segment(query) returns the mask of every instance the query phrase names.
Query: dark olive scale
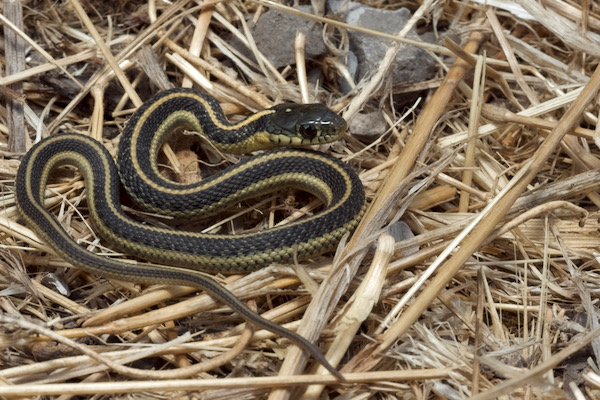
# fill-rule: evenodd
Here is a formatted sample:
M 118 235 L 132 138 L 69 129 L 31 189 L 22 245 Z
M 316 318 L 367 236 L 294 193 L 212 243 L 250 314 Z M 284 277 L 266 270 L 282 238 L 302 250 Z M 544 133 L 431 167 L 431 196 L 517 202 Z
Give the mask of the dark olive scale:
M 316 135 L 307 127 L 311 123 L 319 133 L 319 139 L 311 144 L 336 140 L 343 134 L 346 126 L 345 120 L 322 104 L 303 104 L 287 103 L 273 107 L 269 110 L 259 113 L 260 118 L 250 117 L 243 123 L 235 124 L 239 129 L 224 132 L 219 125 L 228 127 L 232 125 L 226 118 L 216 100 L 205 93 L 192 89 L 178 88 L 158 93 L 135 112 L 123 132 L 119 146 L 118 160 L 121 179 L 129 195 L 147 210 L 176 217 L 187 216 L 204 216 L 217 213 L 227 206 L 261 193 L 240 193 L 225 204 L 218 201 L 234 194 L 240 187 L 248 185 L 252 178 L 245 175 L 235 177 L 211 191 L 202 189 L 221 176 L 213 176 L 199 185 L 183 185 L 166 179 L 159 173 L 156 165 L 157 154 L 150 151 L 152 142 L 163 140 L 173 128 L 193 129 L 201 127 L 202 131 L 216 147 L 228 152 L 247 152 L 258 149 L 256 144 L 254 148 L 232 149 L 232 143 L 241 143 L 260 132 L 293 138 L 298 136 L 300 131 L 311 132 L 309 139 L 313 139 Z M 187 111 L 195 117 L 192 121 L 187 114 L 181 114 L 179 119 L 170 122 L 171 130 L 161 132 L 157 138 L 157 128 L 179 111 Z M 265 148 L 282 147 L 281 142 L 259 143 Z M 304 161 L 300 161 L 297 168 L 312 168 Z M 134 165 L 130 158 L 134 151 L 139 165 Z M 137 140 L 133 144 L 135 129 L 139 130 Z M 282 167 L 276 165 L 277 171 L 283 171 Z M 158 152 L 158 146 L 153 147 Z
M 334 375 L 342 377 L 327 361 L 316 347 L 301 336 L 255 314 L 242 302 L 210 278 L 194 270 L 234 273 L 256 269 L 274 262 L 289 263 L 296 257 L 301 261 L 335 248 L 341 237 L 356 227 L 365 209 L 365 194 L 360 180 L 352 170 L 334 158 L 318 152 L 290 149 L 267 152 L 245 160 L 196 186 L 169 183 L 152 167 L 159 139 L 154 135 L 166 118 L 177 116 L 169 126 L 211 129 L 229 125 L 215 100 L 201 92 L 179 89 L 161 93 L 150 100 L 133 115 L 122 137 L 119 155 L 121 179 L 135 185 L 129 189 L 135 199 L 146 194 L 153 198 L 149 203 L 179 207 L 174 213 L 197 209 L 212 212 L 227 205 L 219 199 L 224 197 L 233 202 L 287 186 L 311 192 L 327 204 L 323 210 L 303 220 L 270 230 L 230 236 L 183 232 L 147 226 L 132 219 L 124 213 L 119 202 L 119 176 L 113 160 L 104 146 L 89 137 L 76 134 L 61 134 L 52 136 L 35 145 L 24 157 L 18 170 L 15 185 L 17 205 L 28 225 L 60 256 L 74 265 L 105 277 L 135 282 L 193 286 L 204 290 L 229 305 L 248 321 L 290 339 L 312 355 Z M 100 233 L 120 249 L 144 259 L 170 266 L 138 263 L 131 264 L 97 255 L 78 245 L 44 207 L 44 196 L 48 175 L 56 168 L 63 165 L 75 165 L 85 178 L 91 219 Z M 309 106 L 313 113 L 301 118 L 286 105 L 282 110 L 268 110 L 252 117 L 229 131 L 239 140 L 249 136 L 248 129 L 272 129 L 273 124 L 284 130 L 293 127 L 295 136 L 301 131 L 307 136 L 316 135 L 305 123 L 314 120 L 318 136 L 339 122 L 320 107 Z M 133 158 L 126 150 L 132 148 L 136 151 L 140 172 L 146 177 L 140 178 L 131 166 Z M 279 116 L 289 114 L 295 121 L 289 123 Z M 254 192 L 245 189 L 249 185 L 257 186 Z M 230 143 L 231 139 L 221 138 L 222 142 Z M 169 133 L 163 130 L 159 135 L 165 136 Z M 269 121 L 269 115 L 277 117 Z
M 140 147 L 149 146 L 152 141 L 165 139 L 155 137 L 154 130 L 159 125 L 176 110 L 182 110 L 194 115 L 202 127 L 202 131 L 209 139 L 217 145 L 226 145 L 238 143 L 249 137 L 253 136 L 255 132 L 265 130 L 268 121 L 261 119 L 243 125 L 239 128 L 224 135 L 216 123 L 224 125 L 231 125 L 223 113 L 217 101 L 206 93 L 191 89 L 177 88 L 158 93 L 140 107 L 130 119 L 122 136 L 123 143 L 121 144 L 119 157 L 129 150 L 130 130 L 138 126 L 144 134 L 139 137 Z M 182 128 L 192 130 L 194 127 L 187 118 L 181 118 L 177 125 Z M 147 114 L 148 108 L 153 107 L 156 102 L 164 99 L 168 99 L 157 107 L 153 109 L 151 113 Z M 198 95 L 206 102 L 204 104 L 196 100 Z M 148 117 L 139 126 L 140 118 Z M 173 92 L 180 95 L 173 97 Z

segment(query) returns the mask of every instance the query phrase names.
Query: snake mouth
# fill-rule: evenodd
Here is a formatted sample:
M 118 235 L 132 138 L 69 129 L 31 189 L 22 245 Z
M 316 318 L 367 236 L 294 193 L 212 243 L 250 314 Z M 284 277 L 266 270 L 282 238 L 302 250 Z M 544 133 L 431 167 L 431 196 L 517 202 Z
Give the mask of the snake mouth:
M 331 136 L 320 136 L 311 139 L 298 137 L 292 137 L 285 135 L 270 134 L 269 138 L 271 142 L 278 145 L 293 146 L 302 146 L 315 145 L 327 143 L 331 142 L 336 140 L 336 138 Z

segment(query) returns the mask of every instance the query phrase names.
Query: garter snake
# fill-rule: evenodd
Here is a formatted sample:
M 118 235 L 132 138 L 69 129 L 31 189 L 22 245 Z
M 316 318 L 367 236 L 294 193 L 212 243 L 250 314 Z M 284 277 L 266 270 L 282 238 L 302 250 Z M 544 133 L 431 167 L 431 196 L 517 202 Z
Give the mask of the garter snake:
M 102 143 L 80 134 L 62 133 L 48 137 L 35 145 L 23 158 L 16 177 L 16 200 L 21 214 L 29 226 L 61 257 L 75 266 L 107 278 L 150 284 L 155 283 L 198 287 L 224 302 L 250 322 L 289 339 L 311 354 L 336 376 L 342 377 L 326 360 L 315 346 L 303 337 L 257 315 L 242 302 L 201 271 L 213 273 L 234 273 L 254 270 L 272 263 L 291 263 L 295 257 L 300 261 L 334 249 L 341 237 L 355 228 L 365 209 L 364 189 L 358 177 L 349 167 L 330 156 L 315 151 L 289 148 L 263 152 L 193 185 L 175 183 L 161 176 L 157 162 L 160 145 L 175 127 L 202 132 L 218 149 L 235 153 L 245 153 L 261 148 L 273 148 L 283 145 L 301 145 L 327 142 L 338 138 L 345 128 L 345 121 L 322 105 L 297 105 L 288 103 L 255 113 L 237 124 L 229 124 L 216 100 L 203 92 L 189 89 L 172 89 L 157 94 L 141 106 L 130 119 L 120 139 L 118 157 L 119 169 Z M 240 201 L 284 187 L 291 187 L 310 192 L 325 203 L 324 209 L 300 221 L 271 229 L 231 235 L 179 231 L 146 225 L 124 214 L 119 197 L 120 182 L 134 200 L 147 210 L 176 216 L 212 214 Z M 123 251 L 152 263 L 126 263 L 93 253 L 78 245 L 44 206 L 44 194 L 48 178 L 53 170 L 64 165 L 76 166 L 86 182 L 89 213 L 94 226 L 104 238 Z

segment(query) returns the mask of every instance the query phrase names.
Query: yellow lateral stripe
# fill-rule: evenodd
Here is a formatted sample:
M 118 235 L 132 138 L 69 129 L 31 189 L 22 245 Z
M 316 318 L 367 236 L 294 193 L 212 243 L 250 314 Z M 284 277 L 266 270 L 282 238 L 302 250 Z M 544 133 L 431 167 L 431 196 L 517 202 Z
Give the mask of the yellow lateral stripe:
M 233 137 L 223 141 L 236 146 L 246 137 L 246 128 L 255 123 L 273 133 L 283 131 L 301 134 L 301 139 L 289 139 L 293 143 L 339 137 L 346 124 L 341 118 L 322 106 L 310 105 L 309 109 L 285 107 L 285 113 L 270 117 L 276 111 L 268 110 L 254 114 L 240 123 L 229 125 L 222 118 L 217 103 L 185 89 L 173 89 L 153 98 L 135 113 L 122 146 L 118 153 L 135 168 L 122 174 L 160 200 L 178 200 L 203 190 L 208 192 L 207 201 L 197 203 L 208 209 L 270 190 L 285 183 L 314 193 L 325 202 L 324 209 L 311 216 L 273 229 L 230 235 L 216 235 L 193 232 L 178 232 L 137 222 L 124 214 L 118 198 L 119 177 L 112 157 L 102 144 L 88 137 L 75 134 L 61 134 L 45 139 L 25 155 L 17 173 L 15 192 L 18 207 L 27 223 L 64 259 L 90 272 L 131 282 L 188 285 L 203 289 L 230 306 L 248 321 L 289 339 L 311 354 L 333 374 L 341 377 L 315 346 L 302 337 L 260 317 L 212 279 L 196 271 L 235 273 L 256 269 L 274 262 L 290 263 L 296 257 L 301 261 L 334 249 L 341 238 L 355 229 L 366 208 L 364 189 L 355 173 L 333 158 L 314 152 L 293 150 L 266 153 L 225 171 L 200 186 L 162 187 L 160 178 L 155 182 L 152 173 L 160 177 L 156 161 L 141 166 L 136 152 L 142 133 L 150 148 L 143 157 L 156 155 L 162 140 L 174 126 L 182 123 L 201 132 L 202 124 L 200 118 L 189 111 L 161 108 L 161 113 L 167 113 L 156 120 L 153 115 L 166 102 L 179 98 L 191 99 L 206 110 L 212 124 Z M 57 220 L 44 206 L 44 195 L 48 177 L 53 169 L 66 164 L 76 165 L 85 178 L 90 215 L 96 229 L 115 245 L 137 256 L 168 265 L 132 264 L 95 254 L 78 245 Z M 253 145 L 264 140 L 255 138 L 265 132 L 254 132 Z M 244 186 L 240 178 L 245 176 L 251 178 Z M 265 122 L 261 118 L 272 118 L 274 122 Z M 286 165 L 292 168 L 280 172 Z M 278 171 L 271 175 L 271 168 Z

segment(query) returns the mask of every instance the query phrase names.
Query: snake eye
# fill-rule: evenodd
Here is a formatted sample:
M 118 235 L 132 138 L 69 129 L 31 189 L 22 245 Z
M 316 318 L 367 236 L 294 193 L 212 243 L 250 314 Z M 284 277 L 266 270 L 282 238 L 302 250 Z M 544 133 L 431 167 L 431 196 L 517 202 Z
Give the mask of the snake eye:
M 303 124 L 299 126 L 299 132 L 302 136 L 303 138 L 312 139 L 313 139 L 318 136 L 319 131 L 315 125 L 309 124 Z

